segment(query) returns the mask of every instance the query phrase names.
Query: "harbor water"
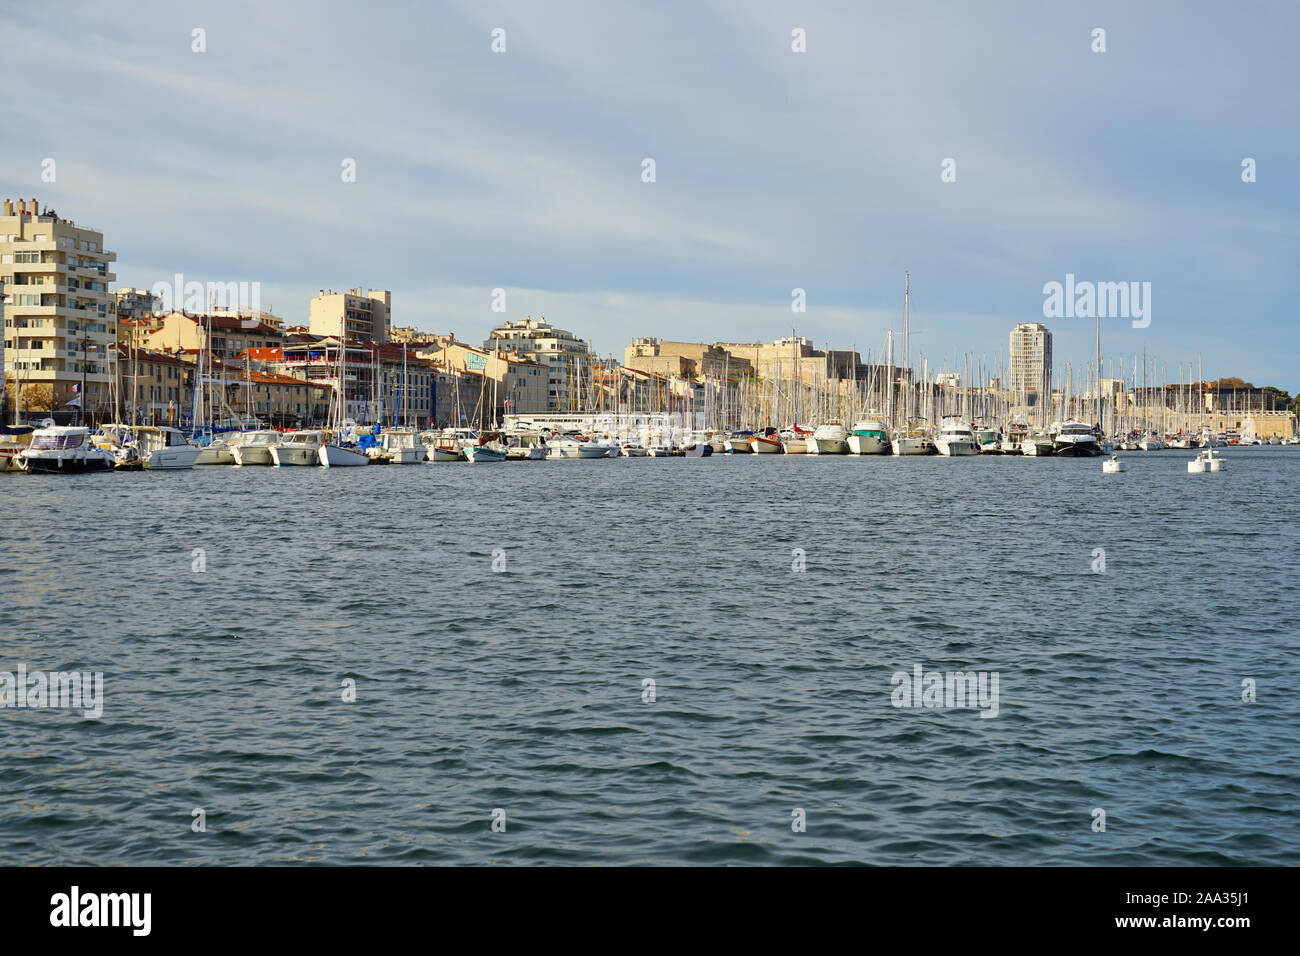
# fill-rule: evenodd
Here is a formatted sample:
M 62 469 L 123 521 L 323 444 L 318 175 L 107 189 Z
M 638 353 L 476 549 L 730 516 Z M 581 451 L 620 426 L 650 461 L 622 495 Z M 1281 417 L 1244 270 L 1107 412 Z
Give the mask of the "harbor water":
M 1 475 L 0 670 L 103 672 L 102 714 L 96 719 L 66 708 L 0 707 L 0 863 L 15 864 L 1144 864 L 1300 865 L 1300 701 L 1295 680 L 1300 447 L 1225 448 L 1226 472 L 1189 476 L 1190 452 L 1125 453 L 1126 472 L 1103 476 L 1100 459 L 753 456 L 318 469 L 224 468 L 76 476 Z M 897 673 L 995 674 L 995 708 L 899 705 Z

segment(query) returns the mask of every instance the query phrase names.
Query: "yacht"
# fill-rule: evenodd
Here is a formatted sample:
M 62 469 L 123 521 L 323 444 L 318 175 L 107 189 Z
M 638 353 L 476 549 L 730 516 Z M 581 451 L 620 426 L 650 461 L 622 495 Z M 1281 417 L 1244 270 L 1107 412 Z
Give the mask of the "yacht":
M 1070 419 L 1053 430 L 1054 454 L 1065 457 L 1091 457 L 1103 454 L 1091 426 L 1075 419 Z
M 934 443 L 938 454 L 949 457 L 975 455 L 979 454 L 979 448 L 970 425 L 956 418 L 949 418 L 944 421 Z
M 875 420 L 865 420 L 854 423 L 846 441 L 850 453 L 857 455 L 874 454 L 887 454 L 890 450 L 890 442 L 887 430 L 883 423 Z
M 36 429 L 32 432 L 30 445 L 17 455 L 25 471 L 60 474 L 111 470 L 116 463 L 113 451 L 95 446 L 90 440 L 90 429 L 83 426 L 59 426 L 48 424 Z
M 324 441 L 324 433 L 319 430 L 299 430 L 284 434 L 279 442 L 269 448 L 274 466 L 317 466 L 321 464 L 319 451 Z
M 891 451 L 894 456 L 906 456 L 935 454 L 936 448 L 928 430 L 925 426 L 915 425 L 904 434 L 896 434 L 891 443 Z
M 230 452 L 236 466 L 253 465 L 270 465 L 274 463 L 269 449 L 280 441 L 280 432 L 267 430 L 257 430 L 241 433 L 237 441 L 230 445 Z
M 829 454 L 836 455 L 848 453 L 847 432 L 843 425 L 838 423 L 822 423 L 817 426 L 807 444 L 807 451 L 811 454 Z
M 1149 434 L 1138 442 L 1138 449 L 1145 451 L 1163 450 L 1168 447 L 1165 442 L 1153 435 Z
M 778 454 L 782 452 L 782 444 L 775 428 L 764 428 L 763 434 L 754 434 L 750 440 L 750 446 L 753 453 L 760 454 Z
M 622 443 L 622 454 L 626 457 L 647 457 L 648 453 L 646 448 L 639 443 L 641 442 L 634 440 L 630 440 Z

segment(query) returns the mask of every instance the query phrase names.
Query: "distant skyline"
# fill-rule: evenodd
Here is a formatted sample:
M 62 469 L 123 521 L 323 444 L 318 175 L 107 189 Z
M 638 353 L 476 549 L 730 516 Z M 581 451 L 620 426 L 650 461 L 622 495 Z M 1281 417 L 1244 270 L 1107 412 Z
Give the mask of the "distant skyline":
M 911 270 L 913 351 L 937 370 L 971 355 L 995 366 L 1017 322 L 1042 322 L 1053 330 L 1055 363 L 1082 369 L 1093 358 L 1093 320 L 1043 317 L 1047 282 L 1150 282 L 1150 326 L 1103 320 L 1105 366 L 1147 351 L 1173 380 L 1202 357 L 1206 377 L 1234 376 L 1300 393 L 1295 337 L 1300 249 L 1300 141 L 1292 38 L 1300 31 L 1300 7 L 1290 3 L 1092 3 L 1085 6 L 730 2 L 629 5 L 498 3 L 319 5 L 293 2 L 93 5 L 57 1 L 6 9 L 3 81 L 9 133 L 0 143 L 0 195 L 38 200 L 100 231 L 118 256 L 116 286 L 149 287 L 178 273 L 199 282 L 260 282 L 262 307 L 301 325 L 319 288 L 391 288 L 394 322 L 479 341 L 500 321 L 542 316 L 616 355 L 638 335 L 691 340 L 769 340 L 792 332 L 880 359 L 887 329 L 901 329 L 904 270 Z M 793 289 L 806 291 L 807 312 L 791 312 Z M 491 311 L 493 289 L 506 289 L 506 312 Z M 806 52 L 792 51 L 792 30 L 805 30 Z M 43 160 L 55 160 L 55 182 L 42 181 Z M 491 50 L 496 28 L 505 31 L 505 53 Z M 1094 29 L 1105 29 L 1105 52 L 1094 52 Z M 643 182 L 644 159 L 654 159 L 655 182 Z M 1245 159 L 1253 159 L 1255 182 L 1242 182 Z M 354 159 L 355 183 L 340 173 Z M 951 158 L 956 181 L 940 177 Z

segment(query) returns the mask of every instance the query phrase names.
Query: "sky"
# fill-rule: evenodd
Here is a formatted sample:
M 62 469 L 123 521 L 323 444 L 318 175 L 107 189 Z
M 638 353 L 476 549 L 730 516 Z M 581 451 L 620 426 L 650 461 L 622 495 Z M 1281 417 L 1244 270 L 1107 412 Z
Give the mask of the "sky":
M 888 329 L 901 330 L 905 271 L 911 273 L 911 352 L 937 369 L 970 360 L 997 369 L 1015 323 L 1043 321 L 1054 331 L 1056 364 L 1083 368 L 1095 352 L 1093 318 L 1043 318 L 1047 282 L 1150 282 L 1150 325 L 1102 320 L 1105 371 L 1146 354 L 1159 378 L 1236 376 L 1300 393 L 1297 301 L 1300 290 L 1300 75 L 1292 45 L 1300 27 L 1300 5 L 1292 2 L 998 3 L 552 2 L 172 3 L 0 2 L 4 135 L 0 140 L 0 196 L 37 198 L 65 217 L 103 231 L 122 287 L 186 281 L 260 283 L 261 306 L 299 325 L 319 289 L 392 289 L 394 322 L 478 342 L 501 320 L 541 316 L 615 356 L 638 335 L 693 341 L 766 341 L 791 333 L 881 359 Z M 505 313 L 492 311 L 495 289 L 505 289 Z M 793 289 L 804 289 L 805 311 L 793 311 Z M 1255 182 L 1242 181 L 1245 159 L 1254 160 Z M 504 30 L 505 52 L 492 51 L 496 29 Z

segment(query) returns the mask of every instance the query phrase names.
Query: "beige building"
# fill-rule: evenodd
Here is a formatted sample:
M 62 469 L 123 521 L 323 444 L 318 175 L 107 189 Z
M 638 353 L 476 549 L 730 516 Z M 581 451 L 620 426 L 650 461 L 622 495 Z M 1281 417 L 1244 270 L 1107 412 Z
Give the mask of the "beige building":
M 540 364 L 546 368 L 547 404 L 530 410 L 566 411 L 579 409 L 586 399 L 585 389 L 589 388 L 592 363 L 589 344 L 572 333 L 555 327 L 543 319 L 525 319 L 509 321 L 491 331 L 484 347 L 489 350 L 499 348 Z
M 4 287 L 4 367 L 24 383 L 50 386 L 57 409 L 75 401 L 92 414 L 111 407 L 110 387 L 116 334 L 114 304 L 107 286 L 117 277 L 107 268 L 117 255 L 104 249 L 102 233 L 62 218 L 48 208 L 39 212 L 37 200 L 5 200 L 0 211 L 0 282 Z M 80 394 L 84 377 L 86 394 Z
M 550 366 L 497 349 L 487 350 L 455 342 L 446 342 L 440 346 L 417 352 L 417 357 L 436 362 L 448 371 L 482 377 L 482 392 L 484 396 L 484 406 L 490 413 L 494 382 L 496 387 L 496 407 L 499 419 L 506 414 L 529 413 L 551 410 L 548 382 Z
M 356 341 L 388 342 L 390 338 L 391 292 L 386 290 L 366 290 L 356 288 L 344 293 L 336 293 L 331 290 L 321 290 L 319 295 L 310 302 L 309 327 L 312 334 Z
M 241 318 L 231 315 L 194 315 L 181 312 L 172 312 L 162 317 L 156 330 L 146 333 L 145 344 L 149 349 L 197 351 L 206 347 L 205 339 L 210 335 L 212 353 L 217 360 L 234 361 L 249 349 L 270 349 L 282 346 L 284 338 L 282 330 L 254 318 Z
M 651 337 L 636 338 L 624 351 L 624 365 L 647 373 L 692 379 L 705 378 L 730 378 L 753 377 L 754 366 L 747 360 L 733 355 L 717 344 L 690 343 L 662 340 Z

